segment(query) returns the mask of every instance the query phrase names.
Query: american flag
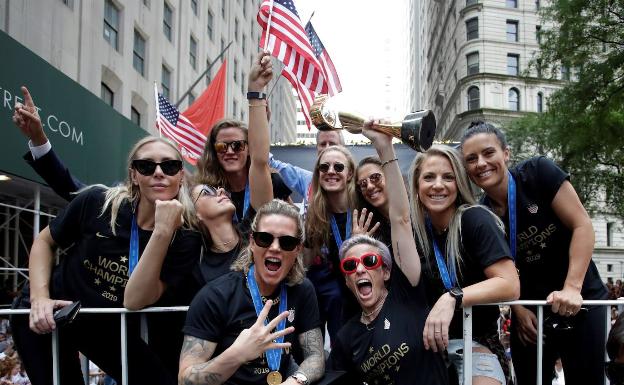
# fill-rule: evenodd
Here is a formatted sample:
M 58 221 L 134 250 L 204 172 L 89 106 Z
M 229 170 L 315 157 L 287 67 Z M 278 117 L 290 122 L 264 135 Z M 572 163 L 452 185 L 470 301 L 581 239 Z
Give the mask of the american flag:
M 161 133 L 175 142 L 178 146 L 183 156 L 190 162 L 194 164 L 196 160 L 200 158 L 206 142 L 206 136 L 196 129 L 193 123 L 183 115 L 162 96 L 162 94 L 158 93 L 158 104 L 157 125 Z
M 309 130 L 311 127 L 311 123 L 310 114 L 309 110 L 314 101 L 315 96 L 314 92 L 306 88 L 299 80 L 287 67 L 282 70 L 282 76 L 288 80 L 297 91 L 299 98 L 301 106 L 302 112 L 304 117 Z
M 328 84 L 323 74 L 323 68 L 312 48 L 292 0 L 264 0 L 261 5 L 257 16 L 257 20 L 263 30 L 260 42 L 262 48 L 265 41 L 267 29 L 269 27 L 269 36 L 267 50 L 283 64 L 301 82 L 303 86 L 315 92 L 322 93 L 328 93 Z M 271 16 L 270 28 L 268 24 L 270 12 Z
M 315 55 L 318 59 L 322 67 L 324 77 L 328 85 L 328 95 L 333 96 L 342 91 L 341 83 L 334 65 L 329 55 L 310 22 L 305 25 L 305 30 L 313 49 Z

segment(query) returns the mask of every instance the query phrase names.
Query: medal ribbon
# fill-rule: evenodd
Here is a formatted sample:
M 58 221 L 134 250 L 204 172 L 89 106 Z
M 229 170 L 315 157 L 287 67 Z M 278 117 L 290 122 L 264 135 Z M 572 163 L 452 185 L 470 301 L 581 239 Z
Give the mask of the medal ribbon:
M 252 264 L 247 275 L 247 282 L 250 292 L 256 313 L 258 316 L 264 307 L 254 273 L 256 267 Z M 280 363 L 282 353 L 282 349 L 270 349 L 266 351 L 267 362 L 269 367 L 272 371 L 279 371 Z M 280 283 L 280 293 L 279 314 L 283 313 L 287 307 L 287 297 L 286 286 L 284 283 Z M 285 329 L 286 319 L 282 319 L 277 326 L 276 331 L 280 331 Z M 285 336 L 281 336 L 274 341 L 281 344 Z M 269 322 L 265 318 L 264 323 L 265 327 Z
M 447 264 L 444 259 L 435 239 L 433 233 L 431 222 L 427 217 L 426 222 L 428 232 L 432 240 L 434 252 L 439 272 L 442 279 L 444 285 L 447 290 L 449 290 L 457 285 L 455 281 L 456 274 L 455 273 L 455 267 L 454 265 L 447 269 Z M 449 273 L 449 269 L 453 273 L 452 277 Z
M 241 222 L 246 215 L 250 206 L 250 188 L 249 183 L 248 181 L 245 187 L 244 197 L 243 208 L 242 218 L 238 218 L 238 216 L 235 211 L 235 217 L 237 221 L 237 222 Z
M 507 200 L 508 208 L 509 230 L 509 248 L 510 246 L 512 260 L 516 261 L 515 260 L 516 254 L 516 241 L 517 227 L 516 204 L 516 186 L 515 181 L 512 175 L 508 169 L 508 179 Z M 483 203 L 488 206 L 491 207 L 490 199 L 486 196 L 483 199 Z
M 130 239 L 129 256 L 129 272 L 128 276 L 130 276 L 135 268 L 138 262 L 139 254 L 139 243 L 138 226 L 136 216 L 136 209 L 132 216 L 131 235 Z
M 330 219 L 332 232 L 339 251 L 341 247 L 343 242 L 334 214 L 332 215 Z M 347 215 L 347 221 L 345 231 L 345 240 L 350 238 L 352 229 L 352 215 L 348 210 Z

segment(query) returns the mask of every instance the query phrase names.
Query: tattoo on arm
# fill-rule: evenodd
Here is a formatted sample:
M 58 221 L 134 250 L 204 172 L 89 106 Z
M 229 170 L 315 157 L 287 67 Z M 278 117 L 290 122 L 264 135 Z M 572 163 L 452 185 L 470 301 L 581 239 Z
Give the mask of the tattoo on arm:
M 185 335 L 180 357 L 180 365 L 179 384 L 184 385 L 196 385 L 198 384 L 213 385 L 223 384 L 224 380 L 220 373 L 211 372 L 210 369 L 212 362 L 211 358 L 216 348 L 216 343 Z
M 402 268 L 402 262 L 400 254 L 399 246 L 399 242 L 397 240 L 395 248 L 396 250 L 395 254 L 395 258 L 396 260 L 398 265 Z
M 303 372 L 304 372 L 310 382 L 316 381 L 323 376 L 325 369 L 323 345 L 323 337 L 320 328 L 317 328 L 301 334 L 298 337 L 303 353 L 304 359 L 299 368 Z

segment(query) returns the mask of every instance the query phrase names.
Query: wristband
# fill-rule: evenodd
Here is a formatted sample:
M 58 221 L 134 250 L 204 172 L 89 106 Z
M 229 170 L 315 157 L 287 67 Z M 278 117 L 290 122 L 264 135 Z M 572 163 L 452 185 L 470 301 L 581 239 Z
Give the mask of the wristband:
M 388 164 L 395 161 L 398 161 L 398 158 L 393 158 L 395 159 L 386 160 L 388 161 L 383 162 L 381 166 L 382 168 Z
M 265 93 L 261 92 L 247 92 L 247 98 L 248 100 L 255 99 L 266 99 L 267 97 L 267 95 Z

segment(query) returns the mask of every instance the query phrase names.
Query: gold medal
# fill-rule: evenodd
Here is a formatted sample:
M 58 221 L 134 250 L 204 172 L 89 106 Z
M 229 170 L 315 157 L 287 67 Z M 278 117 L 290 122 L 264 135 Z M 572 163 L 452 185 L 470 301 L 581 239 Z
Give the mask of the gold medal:
M 267 381 L 268 385 L 278 385 L 282 383 L 282 375 L 277 371 L 271 371 L 267 376 Z

